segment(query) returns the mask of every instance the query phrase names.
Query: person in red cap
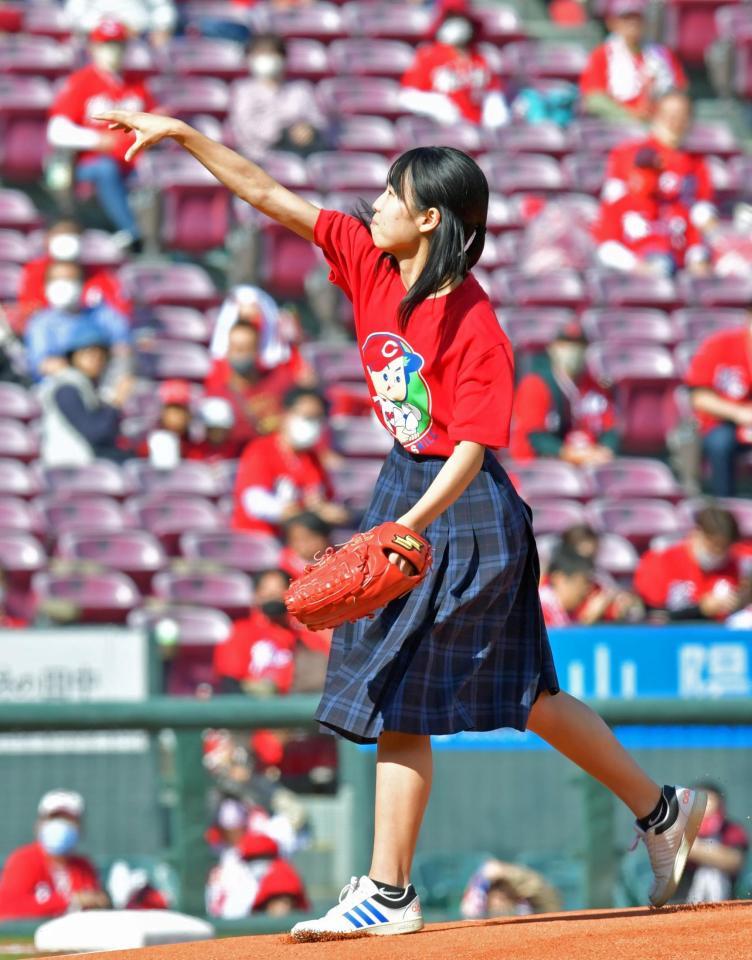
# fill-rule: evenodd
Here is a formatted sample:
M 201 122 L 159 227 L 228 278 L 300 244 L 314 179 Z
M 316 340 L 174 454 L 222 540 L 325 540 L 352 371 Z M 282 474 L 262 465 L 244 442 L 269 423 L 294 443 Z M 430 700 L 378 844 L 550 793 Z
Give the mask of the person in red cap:
M 575 464 L 598 464 L 610 461 L 618 448 L 619 438 L 615 426 L 615 414 L 612 401 L 602 386 L 594 380 L 585 367 L 586 340 L 578 323 L 570 322 L 562 327 L 545 352 L 535 356 L 529 371 L 522 376 L 516 391 L 509 452 L 516 460 L 526 460 L 541 456 L 554 456 Z
M 109 898 L 102 888 L 96 870 L 89 860 L 73 853 L 80 839 L 84 802 L 80 794 L 65 790 L 52 790 L 45 794 L 39 802 L 35 841 L 12 852 L 5 863 L 0 880 L 0 920 L 32 919 L 57 916 L 73 909 L 92 909 L 109 907 Z
M 164 380 L 159 386 L 158 393 L 161 406 L 157 423 L 137 449 L 138 455 L 144 457 L 148 456 L 154 465 L 164 469 L 170 468 L 185 459 L 202 459 L 202 447 L 200 441 L 195 441 L 191 434 L 192 418 L 191 404 L 192 400 L 191 386 L 187 381 L 178 379 Z
M 646 0 L 610 0 L 606 22 L 610 32 L 605 42 L 594 48 L 580 79 L 580 90 L 585 112 L 609 119 L 629 121 L 646 120 L 652 116 L 655 100 L 670 90 L 687 88 L 687 80 L 680 62 L 674 53 L 662 44 L 644 43 Z
M 455 123 L 463 120 L 490 128 L 495 128 L 509 121 L 509 112 L 502 91 L 500 78 L 494 75 L 486 59 L 477 47 L 482 25 L 465 0 L 446 0 L 441 4 L 433 30 L 433 40 L 418 49 L 414 62 L 402 77 L 403 104 L 410 111 L 429 116 L 442 123 Z
M 129 204 L 126 181 L 134 166 L 125 159 L 130 139 L 121 132 L 109 130 L 106 124 L 93 120 L 94 115 L 112 109 L 155 110 L 155 102 L 144 83 L 127 79 L 123 73 L 125 46 L 129 36 L 127 28 L 119 21 L 108 19 L 101 22 L 91 33 L 89 39 L 90 64 L 71 74 L 58 93 L 51 107 L 47 135 L 50 146 L 76 153 L 75 177 L 77 181 L 94 184 L 99 201 L 108 219 L 118 232 L 116 236 L 125 248 L 140 248 L 140 231 Z

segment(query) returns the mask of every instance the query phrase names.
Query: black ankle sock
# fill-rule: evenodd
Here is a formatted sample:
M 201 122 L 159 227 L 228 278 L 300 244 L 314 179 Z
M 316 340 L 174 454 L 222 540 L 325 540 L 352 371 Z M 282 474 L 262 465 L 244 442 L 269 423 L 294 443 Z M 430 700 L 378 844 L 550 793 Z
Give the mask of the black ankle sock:
M 416 894 L 414 889 L 411 884 L 404 888 L 380 882 L 371 878 L 377 887 L 379 892 L 373 896 L 373 900 L 383 906 L 395 908 L 406 906 L 415 898 Z
M 675 789 L 671 786 L 667 785 L 662 788 L 661 796 L 656 806 L 652 812 L 646 816 L 636 820 L 639 827 L 644 830 L 661 825 L 667 818 L 671 810 L 670 802 L 675 795 Z
M 406 888 L 388 884 L 382 882 L 371 878 L 374 884 L 378 887 L 379 891 L 392 895 L 396 897 L 405 893 Z

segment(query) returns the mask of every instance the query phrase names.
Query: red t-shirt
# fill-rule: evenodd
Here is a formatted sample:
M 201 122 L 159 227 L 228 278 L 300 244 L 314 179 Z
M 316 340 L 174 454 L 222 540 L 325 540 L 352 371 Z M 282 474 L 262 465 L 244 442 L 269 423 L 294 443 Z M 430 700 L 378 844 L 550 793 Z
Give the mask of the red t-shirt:
M 489 92 L 501 89 L 500 81 L 493 74 L 485 58 L 475 50 L 464 54 L 448 44 L 435 43 L 418 49 L 415 60 L 402 77 L 402 86 L 431 92 L 444 94 L 455 103 L 465 119 L 476 124 L 481 122 L 484 96 Z
M 702 237 L 690 218 L 690 210 L 682 203 L 659 204 L 649 198 L 628 194 L 615 202 L 602 204 L 594 229 L 594 237 L 600 244 L 611 240 L 620 243 L 640 258 L 655 254 L 668 254 L 673 256 L 678 266 L 683 266 L 687 251 L 694 246 L 702 246 Z
M 18 294 L 18 306 L 24 323 L 31 314 L 49 306 L 45 292 L 45 276 L 48 265 L 53 261 L 46 255 L 25 263 L 22 271 Z M 104 303 L 125 316 L 130 316 L 133 308 L 132 302 L 126 297 L 116 274 L 106 270 L 98 270 L 86 279 L 83 289 L 83 302 L 85 306 L 92 307 Z
M 398 330 L 398 307 L 406 292 L 398 270 L 373 244 L 369 230 L 353 217 L 332 211 L 322 211 L 317 218 L 314 237 L 331 267 L 330 280 L 340 286 L 353 302 L 356 332 L 362 360 L 377 416 L 392 436 L 413 453 L 449 457 L 456 443 L 466 439 L 494 448 L 507 446 L 513 395 L 513 350 L 497 319 L 488 298 L 471 274 L 449 295 L 425 301 L 415 310 L 404 333 Z
M 222 397 L 231 404 L 236 419 L 232 436 L 246 443 L 259 433 L 266 433 L 276 428 L 282 408 L 282 400 L 285 393 L 296 384 L 297 369 L 292 360 L 262 373 L 255 382 L 250 382 L 240 390 L 231 385 L 232 370 L 226 358 L 214 359 L 204 384 L 205 395 Z
M 704 201 L 711 202 L 714 197 L 714 190 L 708 167 L 703 157 L 680 148 L 668 147 L 652 135 L 644 139 L 628 142 L 615 148 L 609 156 L 606 173 L 606 200 L 616 200 L 616 195 L 608 196 L 609 190 L 613 193 L 621 189 L 625 194 L 631 171 L 635 168 L 637 152 L 649 150 L 655 153 L 659 170 L 657 197 L 658 202 L 680 203 L 689 211 L 695 202 Z
M 272 621 L 259 610 L 251 610 L 249 618 L 235 621 L 229 639 L 216 647 L 214 655 L 214 668 L 217 675 L 232 677 L 238 680 L 272 680 L 280 694 L 288 693 L 293 682 L 294 670 L 294 649 L 297 637 L 293 630 Z
M 108 155 L 115 157 L 125 169 L 133 165 L 125 162 L 125 154 L 134 141 L 132 135 L 121 131 L 109 131 L 106 124 L 92 119 L 95 115 L 111 110 L 152 111 L 157 105 L 145 85 L 140 81 L 132 81 L 98 69 L 93 63 L 71 74 L 64 83 L 51 107 L 50 116 L 64 116 L 76 124 L 102 133 L 107 132 L 113 134 L 116 140 L 115 148 Z M 81 161 L 102 156 L 100 151 L 87 151 L 78 155 Z
M 63 867 L 53 864 L 37 841 L 15 850 L 7 859 L 0 880 L 0 919 L 21 919 L 52 916 L 64 913 L 70 905 L 72 894 L 84 891 L 99 891 L 101 887 L 96 870 L 86 858 L 75 856 L 68 857 Z
M 593 50 L 580 79 L 580 90 L 583 97 L 599 93 L 607 94 L 621 105 L 636 112 L 649 108 L 656 89 L 666 91 L 671 88 L 685 89 L 687 82 L 682 66 L 672 51 L 662 45 L 650 45 L 636 54 L 630 52 L 624 43 L 615 38 L 609 38 Z
M 278 432 L 256 439 L 247 446 L 239 462 L 236 480 L 232 526 L 237 529 L 251 530 L 275 534 L 279 531 L 274 524 L 247 513 L 242 501 L 242 494 L 248 487 L 260 487 L 269 492 L 278 493 L 282 490 L 290 494 L 291 499 L 302 509 L 306 498 L 313 497 L 329 500 L 333 499 L 333 490 L 327 474 L 315 450 L 295 450 L 282 445 Z
M 728 563 L 718 570 L 706 571 L 702 570 L 692 554 L 688 542 L 684 541 L 661 551 L 649 550 L 642 557 L 635 573 L 634 582 L 635 590 L 647 605 L 654 608 L 674 611 L 698 605 L 701 599 L 710 594 L 728 592 L 737 588 L 744 574 L 745 564 L 736 550 L 732 551 Z
M 711 336 L 702 343 L 685 373 L 685 382 L 689 387 L 711 389 L 726 400 L 740 404 L 750 402 L 752 391 L 752 341 L 748 329 L 745 327 L 737 330 L 723 331 Z M 721 421 L 705 412 L 694 411 L 702 433 L 719 425 Z M 740 440 L 746 439 L 748 428 L 739 427 Z M 744 442 L 752 442 L 751 436 Z

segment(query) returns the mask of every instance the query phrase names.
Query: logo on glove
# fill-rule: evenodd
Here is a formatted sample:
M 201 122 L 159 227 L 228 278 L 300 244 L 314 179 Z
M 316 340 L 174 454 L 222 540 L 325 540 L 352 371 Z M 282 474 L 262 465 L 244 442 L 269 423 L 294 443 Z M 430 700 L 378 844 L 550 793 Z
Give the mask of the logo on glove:
M 393 541 L 408 550 L 416 550 L 419 552 L 423 551 L 425 544 L 413 536 L 408 534 L 407 536 L 397 535 L 393 536 Z

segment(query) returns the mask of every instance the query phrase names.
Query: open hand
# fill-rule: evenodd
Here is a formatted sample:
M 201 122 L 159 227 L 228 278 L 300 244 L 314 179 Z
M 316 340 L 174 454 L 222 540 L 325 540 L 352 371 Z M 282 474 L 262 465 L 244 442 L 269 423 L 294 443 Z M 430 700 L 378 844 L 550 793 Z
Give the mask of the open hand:
M 146 149 L 158 143 L 162 140 L 176 135 L 184 124 L 180 121 L 174 118 L 143 112 L 113 110 L 96 115 L 93 119 L 109 123 L 110 130 L 119 130 L 135 133 L 135 139 L 125 155 L 125 161 L 131 161 L 142 149 Z

